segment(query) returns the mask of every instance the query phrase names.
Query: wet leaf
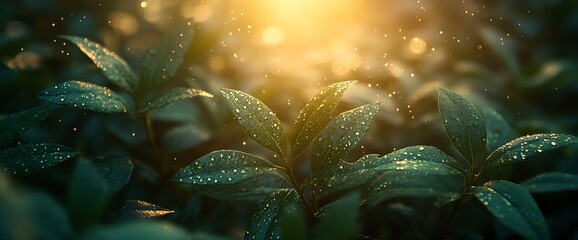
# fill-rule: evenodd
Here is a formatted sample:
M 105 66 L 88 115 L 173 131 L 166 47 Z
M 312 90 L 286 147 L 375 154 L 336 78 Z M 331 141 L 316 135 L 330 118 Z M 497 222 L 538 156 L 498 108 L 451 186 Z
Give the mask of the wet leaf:
M 376 114 L 379 109 L 379 102 L 365 105 L 340 114 L 331 120 L 321 132 L 317 138 L 313 143 L 312 149 L 311 164 L 312 171 L 315 172 L 326 165 L 334 164 L 339 161 L 342 157 L 358 145 L 362 140 L 371 125 Z
M 212 185 L 235 184 L 275 170 L 275 166 L 265 160 L 250 154 L 238 151 L 230 150 L 219 150 L 210 153 L 200 158 L 181 170 L 173 176 L 172 181 L 182 183 L 197 185 Z
M 124 201 L 120 210 L 121 211 L 114 212 L 113 214 L 115 218 L 131 219 L 142 218 L 151 218 L 164 216 L 175 212 L 173 211 L 144 201 L 138 200 L 128 200 Z
M 176 87 L 178 88 L 173 88 L 158 95 L 153 96 L 148 98 L 144 100 L 144 106 L 138 112 L 145 112 L 164 107 L 169 105 L 178 100 L 188 99 L 199 96 L 208 97 L 213 97 L 213 95 L 201 90 L 192 88 L 188 88 Z
M 539 134 L 529 135 L 517 138 L 504 145 L 503 145 L 490 154 L 485 165 L 494 166 L 505 164 L 510 164 L 522 161 L 528 160 L 541 154 L 544 152 L 552 150 L 575 143 L 578 143 L 578 138 L 571 135 L 551 133 L 549 134 Z
M 359 213 L 359 206 L 361 199 L 360 193 L 354 192 L 324 207 L 320 211 L 320 218 L 319 223 L 316 228 L 314 239 L 321 240 L 321 239 L 334 240 L 340 239 L 345 240 L 352 239 L 356 229 L 357 218 Z
M 47 118 L 57 107 L 57 106 L 50 104 L 42 104 L 42 105 L 29 109 L 0 118 L 0 146 L 4 145 L 12 141 L 16 137 L 30 128 L 34 127 L 43 120 Z
M 126 223 L 106 226 L 101 226 L 97 228 L 94 228 L 84 234 L 81 240 L 112 240 L 116 239 L 133 240 L 156 240 L 160 239 L 167 240 L 186 240 L 191 239 L 187 232 L 171 224 L 158 222 L 130 222 Z
M 562 173 L 545 173 L 525 181 L 520 184 L 524 187 L 531 193 L 546 193 L 553 192 L 574 190 L 578 190 L 578 175 Z
M 325 125 L 330 119 L 345 90 L 356 81 L 346 81 L 333 84 L 319 91 L 306 105 L 300 112 L 294 124 L 291 136 L 291 142 L 293 147 L 292 152 L 292 157 L 297 157 L 319 134 Z
M 182 64 L 186 55 L 193 37 L 193 20 L 189 18 L 179 23 L 162 36 L 160 40 L 150 51 L 145 57 L 141 71 L 141 85 L 143 85 L 145 92 L 166 83 L 175 74 Z
M 528 191 L 521 186 L 507 181 L 491 181 L 481 186 L 476 187 L 472 190 L 476 197 L 497 220 L 506 227 L 527 239 L 550 239 L 548 226 L 539 208 Z
M 132 174 L 133 167 L 132 163 L 128 157 L 120 156 L 110 156 L 105 158 L 95 159 L 91 161 L 98 173 L 102 178 L 107 186 L 108 194 L 111 195 L 117 192 L 125 186 L 128 182 Z
M 271 150 L 284 157 L 287 156 L 287 142 L 283 127 L 280 121 L 272 111 L 267 106 L 257 99 L 250 95 L 237 90 L 227 89 L 222 89 L 221 91 L 229 108 L 241 126 L 245 131 L 249 137 L 259 144 Z
M 49 143 L 43 143 L 39 144 L 30 144 L 20 145 L 0 152 L 0 167 L 5 171 L 13 174 L 24 175 L 32 174 L 45 169 L 49 168 L 77 155 L 77 151 L 75 150 L 61 145 Z
M 446 131 L 452 143 L 461 154 L 468 162 L 469 166 L 474 166 L 478 163 L 482 156 L 486 147 L 486 127 L 482 116 L 478 111 L 470 102 L 460 95 L 444 88 L 438 87 L 438 94 L 439 109 Z
M 104 181 L 90 162 L 79 158 L 71 177 L 67 195 L 67 206 L 73 223 L 78 227 L 88 227 L 98 222 L 104 211 L 109 199 L 106 185 Z
M 39 98 L 52 103 L 98 112 L 111 113 L 122 112 L 126 112 L 127 108 L 125 103 L 121 96 L 107 88 L 88 83 L 77 81 L 68 81 L 59 84 L 40 93 Z
M 297 192 L 292 189 L 286 189 L 275 193 L 270 196 L 261 203 L 257 209 L 250 222 L 247 230 L 243 239 L 279 239 L 281 234 L 280 227 L 280 219 L 287 211 L 296 211 L 299 205 L 299 198 Z
M 481 112 L 484 118 L 487 130 L 486 152 L 490 153 L 499 147 L 515 138 L 516 138 L 516 133 L 503 117 L 497 112 L 488 106 L 487 108 L 483 108 Z
M 115 53 L 107 49 L 103 46 L 88 39 L 74 36 L 62 36 L 62 38 L 66 39 L 77 45 L 82 52 L 91 59 L 94 63 L 111 82 L 122 89 L 130 93 L 131 93 L 136 89 L 137 83 L 137 77 L 125 60 L 120 57 Z

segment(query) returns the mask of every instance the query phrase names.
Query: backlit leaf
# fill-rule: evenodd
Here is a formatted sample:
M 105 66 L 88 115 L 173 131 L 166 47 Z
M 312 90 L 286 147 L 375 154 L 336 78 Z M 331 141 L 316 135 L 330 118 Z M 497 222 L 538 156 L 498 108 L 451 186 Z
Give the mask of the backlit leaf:
M 562 173 L 545 173 L 525 181 L 520 184 L 524 187 L 531 193 L 545 193 L 563 191 L 574 190 L 578 190 L 578 175 Z
M 51 104 L 42 104 L 42 105 L 13 114 L 0 118 L 0 146 L 8 143 L 23 132 L 36 125 L 49 116 L 56 108 L 56 106 Z
M 521 186 L 507 181 L 491 181 L 481 186 L 475 187 L 473 191 L 476 197 L 497 220 L 506 227 L 527 239 L 550 239 L 548 226 L 539 208 L 528 191 Z
M 541 154 L 544 152 L 552 150 L 575 143 L 578 143 L 578 138 L 571 135 L 551 133 L 549 134 L 539 134 L 529 135 L 517 138 L 504 145 L 503 145 L 490 154 L 487 160 L 486 165 L 495 166 L 505 164 L 509 164 L 518 162 L 528 160 Z
M 91 162 L 95 168 L 104 181 L 107 188 L 109 194 L 111 195 L 117 192 L 127 184 L 130 179 L 132 175 L 133 167 L 132 163 L 128 157 L 120 156 L 111 156 L 104 158 L 95 159 Z
M 438 96 L 439 110 L 447 133 L 452 143 L 461 154 L 468 162 L 470 166 L 474 166 L 479 162 L 486 147 L 486 127 L 482 116 L 478 111 L 470 102 L 460 95 L 444 88 L 438 87 Z
M 245 234 L 244 239 L 250 240 L 251 239 L 279 239 L 281 234 L 280 226 L 281 218 L 287 211 L 296 211 L 299 205 L 299 200 L 298 193 L 292 189 L 285 189 L 287 190 L 282 190 L 273 194 L 263 201 L 258 208 L 252 218 Z
M 146 99 L 143 107 L 138 112 L 145 112 L 164 107 L 169 105 L 178 100 L 188 99 L 199 96 L 208 97 L 212 97 L 214 96 L 202 90 L 191 88 L 185 88 L 180 87 L 176 88 L 173 88 L 157 96 L 153 96 Z
M 229 108 L 241 126 L 245 131 L 249 137 L 259 144 L 271 150 L 284 157 L 287 155 L 287 142 L 283 127 L 280 121 L 272 111 L 267 106 L 257 99 L 250 95 L 237 90 L 227 89 L 222 89 L 221 91 Z
M 137 83 L 137 77 L 125 60 L 120 57 L 115 53 L 107 49 L 103 46 L 88 39 L 74 36 L 62 36 L 62 38 L 66 39 L 77 45 L 82 52 L 91 59 L 94 63 L 111 82 L 122 89 L 128 92 L 131 92 L 136 89 Z
M 291 137 L 291 142 L 293 146 L 292 155 L 293 157 L 297 157 L 319 134 L 327 122 L 330 120 L 334 110 L 339 102 L 343 94 L 348 87 L 356 81 L 346 81 L 333 84 L 319 91 L 306 105 L 300 112 L 293 126 Z
M 340 114 L 331 120 L 321 132 L 318 137 L 313 143 L 313 153 L 311 157 L 311 166 L 314 173 L 325 165 L 336 163 L 346 154 L 359 144 L 367 132 L 379 108 L 379 102 L 365 105 Z
M 489 107 L 487 107 L 482 109 L 481 113 L 484 118 L 487 130 L 486 152 L 490 153 L 499 147 L 517 137 L 516 133 L 503 117 L 497 112 Z
M 114 212 L 113 215 L 116 218 L 128 219 L 145 218 L 151 218 L 164 216 L 175 212 L 173 211 L 144 201 L 138 200 L 128 200 L 124 201 L 120 210 L 121 211 Z
M 7 172 L 20 175 L 26 175 L 34 173 L 53 166 L 63 161 L 76 156 L 77 152 L 76 150 L 57 144 L 47 143 L 43 143 L 39 144 L 30 144 L 20 145 L 0 152 L 0 168 Z
M 40 93 L 39 98 L 52 103 L 98 112 L 111 113 L 122 112 L 126 112 L 127 108 L 125 103 L 121 96 L 107 88 L 92 84 L 78 81 L 68 81 L 59 84 Z
M 198 159 L 174 175 L 171 181 L 196 185 L 212 185 L 235 184 L 258 176 L 271 171 L 275 170 L 275 166 L 265 160 L 250 154 L 238 151 L 230 150 L 219 150 L 210 153 Z

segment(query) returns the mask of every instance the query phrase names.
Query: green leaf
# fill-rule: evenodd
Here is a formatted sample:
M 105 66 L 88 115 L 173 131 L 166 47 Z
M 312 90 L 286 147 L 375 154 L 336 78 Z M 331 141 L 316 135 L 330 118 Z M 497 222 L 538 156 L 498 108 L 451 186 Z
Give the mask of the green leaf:
M 521 70 L 522 68 L 520 62 L 516 58 L 517 54 L 515 52 L 514 46 L 512 41 L 507 41 L 507 34 L 499 32 L 496 28 L 483 27 L 479 29 L 481 38 L 486 42 L 490 49 L 494 51 L 499 58 L 507 68 L 511 76 L 517 77 L 521 75 Z
M 279 239 L 281 234 L 280 227 L 281 217 L 287 212 L 294 211 L 298 208 L 299 202 L 298 193 L 292 189 L 285 189 L 287 190 L 282 190 L 273 194 L 263 201 L 259 206 L 256 213 L 253 216 L 250 222 L 247 230 L 243 239 Z
M 88 227 L 98 222 L 103 213 L 108 202 L 108 197 L 109 197 L 105 183 L 94 167 L 87 160 L 79 159 L 70 179 L 70 183 L 67 196 L 67 204 L 72 221 L 77 227 L 82 228 Z
M 198 185 L 193 188 L 204 195 L 226 202 L 254 203 L 253 204 L 259 203 L 272 194 L 281 190 L 292 188 L 292 186 L 278 171 L 272 171 L 236 184 L 221 185 L 217 186 L 213 185 Z
M 111 82 L 122 89 L 130 93 L 131 93 L 136 89 L 137 83 L 137 77 L 128 64 L 123 59 L 113 52 L 107 49 L 103 46 L 88 39 L 74 36 L 62 36 L 62 38 L 66 39 L 77 45 L 82 52 L 91 59 L 94 63 Z
M 108 194 L 111 195 L 117 192 L 127 184 L 132 174 L 133 169 L 133 165 L 128 157 L 120 156 L 110 156 L 105 158 L 95 159 L 91 161 L 98 173 L 104 181 L 105 185 L 107 186 Z
M 486 147 L 486 127 L 483 118 L 476 108 L 466 99 L 460 95 L 444 88 L 438 86 L 438 94 L 439 110 L 447 133 L 452 143 L 460 153 L 468 162 L 469 166 L 474 166 L 478 163 L 482 156 Z
M 482 109 L 481 114 L 483 115 L 486 125 L 487 131 L 486 152 L 490 153 L 499 147 L 516 138 L 516 133 L 504 118 L 497 112 L 491 108 L 487 107 Z
M 280 220 L 281 222 L 280 230 L 281 232 L 281 239 L 297 239 L 304 240 L 308 239 L 307 235 L 307 228 L 305 224 L 304 218 L 301 213 L 297 208 L 294 212 L 292 209 L 287 209 L 289 210 L 282 215 Z
M 213 97 L 213 95 L 201 90 L 193 88 L 188 88 L 176 87 L 178 88 L 173 88 L 160 94 L 144 99 L 144 106 L 138 112 L 145 112 L 164 107 L 169 105 L 176 101 L 186 99 L 190 99 L 194 97 L 200 96 L 207 97 Z
M 321 132 L 318 137 L 313 143 L 312 149 L 311 164 L 312 171 L 316 172 L 325 165 L 334 164 L 340 160 L 345 155 L 359 144 L 367 132 L 373 121 L 373 119 L 379 109 L 379 102 L 365 105 L 340 114 L 331 120 Z
M 162 143 L 162 149 L 170 153 L 174 153 L 188 149 L 198 145 L 206 141 L 210 138 L 210 134 L 209 129 L 199 127 L 199 126 L 187 123 L 180 126 L 173 127 L 164 134 L 161 141 Z
M 189 18 L 181 22 L 176 26 L 170 29 L 150 51 L 145 57 L 141 71 L 141 83 L 144 88 L 146 94 L 147 90 L 153 89 L 167 82 L 175 74 L 182 64 L 187 53 L 193 36 L 193 21 Z
M 550 239 L 548 226 L 542 215 L 539 208 L 528 191 L 521 186 L 507 181 L 490 181 L 481 186 L 473 188 L 473 192 L 476 197 L 497 220 L 506 227 L 527 239 Z
M 529 192 L 534 193 L 545 193 L 563 191 L 574 190 L 578 190 L 578 175 L 562 173 L 546 173 L 537 176 L 531 179 L 524 181 L 521 185 L 526 188 Z
M 187 240 L 191 238 L 185 231 L 171 224 L 158 222 L 129 222 L 127 223 L 119 224 L 95 228 L 90 231 L 85 233 L 81 239 L 84 240 L 156 240 L 160 239 L 167 240 Z
M 330 240 L 335 240 L 340 239 L 345 240 L 352 239 L 356 228 L 356 222 L 359 212 L 359 205 L 361 200 L 361 196 L 359 193 L 355 192 L 324 207 L 320 211 L 320 220 L 315 232 L 315 240 L 321 240 L 325 239 Z
M 229 150 L 219 150 L 210 153 L 200 158 L 181 170 L 173 176 L 171 181 L 196 185 L 212 185 L 235 184 L 275 170 L 275 166 L 267 161 L 253 155 L 239 151 Z
M 462 167 L 458 162 L 435 147 L 418 145 L 405 148 L 395 151 L 383 156 L 372 154 L 364 156 L 353 163 L 342 162 L 327 166 L 307 179 L 306 183 L 311 186 L 315 198 L 320 199 L 331 194 L 370 183 L 382 174 L 388 171 L 415 169 L 425 174 L 437 174 L 439 169 L 429 168 L 432 165 L 426 162 L 434 162 L 449 166 L 458 172 L 463 173 Z
M 174 211 L 160 207 L 156 205 L 144 201 L 136 200 L 128 200 L 123 202 L 121 210 L 112 214 L 116 218 L 127 219 L 150 218 L 159 217 L 174 213 Z
M 227 89 L 222 89 L 221 91 L 229 108 L 241 126 L 245 131 L 249 137 L 259 144 L 277 153 L 285 158 L 287 155 L 287 142 L 283 127 L 280 121 L 275 115 L 267 106 L 257 99 L 250 95 L 237 90 Z
M 44 169 L 49 168 L 77 155 L 76 150 L 58 144 L 46 143 L 42 143 L 40 144 L 32 144 L 20 145 L 0 152 L 0 167 L 7 172 L 20 175 L 26 175 L 35 173 Z
M 47 118 L 57 107 L 51 104 L 42 104 L 42 105 L 29 109 L 0 118 L 0 147 L 12 141 L 16 137 L 30 128 L 34 127 L 43 120 Z
M 107 88 L 88 83 L 77 81 L 66 81 L 46 90 L 39 94 L 39 98 L 52 103 L 98 112 L 110 113 L 123 112 L 127 112 L 127 107 L 121 96 Z
M 300 112 L 294 124 L 291 136 L 291 142 L 293 147 L 292 152 L 292 157 L 297 157 L 319 134 L 325 125 L 330 119 L 345 90 L 356 81 L 346 81 L 333 84 L 319 91 L 306 105 Z
M 529 135 L 517 138 L 504 145 L 503 145 L 490 154 L 485 164 L 491 166 L 496 166 L 504 164 L 510 164 L 522 161 L 528 160 L 539 155 L 544 152 L 552 150 L 575 143 L 578 143 L 578 138 L 571 135 L 551 133 L 549 134 L 539 134 Z

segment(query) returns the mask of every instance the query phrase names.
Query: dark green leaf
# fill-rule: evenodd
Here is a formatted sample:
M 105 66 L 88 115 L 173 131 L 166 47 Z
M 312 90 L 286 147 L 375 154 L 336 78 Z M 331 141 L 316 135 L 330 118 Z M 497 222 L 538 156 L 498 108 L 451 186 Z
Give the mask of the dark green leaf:
M 287 189 L 274 193 L 262 202 L 253 216 L 250 222 L 247 230 L 243 239 L 276 239 L 280 238 L 280 218 L 287 212 L 292 211 L 296 211 L 299 205 L 299 200 L 298 193 L 292 189 Z
M 128 92 L 131 92 L 136 89 L 137 83 L 137 77 L 128 64 L 123 59 L 113 52 L 107 49 L 103 46 L 88 39 L 74 36 L 62 36 L 62 38 L 66 39 L 77 45 L 82 52 L 91 59 L 94 63 L 111 82 L 122 89 Z
M 308 239 L 307 235 L 307 228 L 305 224 L 304 217 L 298 209 L 288 209 L 288 211 L 283 214 L 280 219 L 281 223 L 280 229 L 281 233 L 281 239 L 295 239 L 304 240 Z
M 185 19 L 176 26 L 170 29 L 150 51 L 145 57 L 141 71 L 141 82 L 144 86 L 144 90 L 153 89 L 167 82 L 175 74 L 182 64 L 188 50 L 193 37 L 193 23 L 192 19 Z
M 47 104 L 43 104 L 39 106 L 31 109 L 29 109 L 0 118 L 0 146 L 7 144 L 19 135 L 30 128 L 35 126 L 50 115 L 56 107 L 55 105 Z
M 330 119 L 345 90 L 356 81 L 346 81 L 333 84 L 319 91 L 307 104 L 300 112 L 295 122 L 292 130 L 291 141 L 293 147 L 292 152 L 292 157 L 297 157 L 319 134 L 325 125 Z
M 510 74 L 515 77 L 519 77 L 521 73 L 521 69 L 520 62 L 516 58 L 517 55 L 514 50 L 512 41 L 507 41 L 506 34 L 498 32 L 498 29 L 485 27 L 480 29 L 480 34 L 482 38 L 487 44 L 491 50 L 493 50 L 503 63 L 508 69 Z
M 443 120 L 446 131 L 452 143 L 466 160 L 470 166 L 475 166 L 481 158 L 486 147 L 486 127 L 482 116 L 468 100 L 456 93 L 439 86 L 438 91 L 439 110 Z
M 457 161 L 442 152 L 433 146 L 419 146 L 413 146 L 398 150 L 383 156 L 375 154 L 367 155 L 352 163 L 341 162 L 336 164 L 327 166 L 306 181 L 311 187 L 314 195 L 318 199 L 328 195 L 334 193 L 359 186 L 369 183 L 387 171 L 415 169 L 425 174 L 438 174 L 438 170 L 431 168 L 429 162 L 439 163 L 450 167 L 459 173 L 462 168 Z M 451 171 L 452 175 L 455 172 Z
M 236 90 L 228 89 L 222 89 L 221 91 L 229 108 L 237 120 L 249 137 L 259 144 L 275 152 L 284 157 L 287 155 L 287 142 L 283 127 L 280 121 L 275 115 L 267 106 L 257 99 L 248 94 Z
M 321 132 L 318 137 L 313 143 L 313 153 L 311 159 L 311 167 L 313 172 L 317 171 L 325 165 L 334 164 L 340 160 L 345 155 L 359 144 L 367 132 L 379 108 L 379 102 L 365 105 L 340 114 L 331 120 Z
M 95 168 L 104 181 L 107 187 L 109 195 L 111 195 L 117 192 L 128 183 L 132 174 L 133 167 L 132 163 L 128 157 L 118 156 L 109 156 L 109 157 L 98 159 L 93 160 L 92 163 Z
M 545 193 L 563 191 L 574 190 L 578 190 L 578 175 L 562 173 L 546 173 L 537 176 L 531 179 L 524 181 L 521 185 L 526 188 L 529 192 L 534 193 Z
M 119 112 L 126 112 L 127 108 L 125 103 L 121 96 L 107 88 L 88 83 L 77 81 L 68 81 L 59 84 L 40 93 L 39 98 L 52 103 L 98 112 L 112 113 Z
M 481 111 L 484 118 L 486 125 L 487 131 L 486 152 L 490 153 L 499 147 L 516 138 L 516 133 L 503 117 L 497 112 L 491 108 L 487 107 Z
M 481 186 L 472 189 L 476 197 L 497 220 L 506 227 L 527 239 L 550 239 L 548 226 L 542 215 L 539 208 L 528 191 L 521 186 L 507 181 L 491 181 Z
M 129 219 L 146 218 L 151 218 L 164 216 L 173 213 L 174 211 L 160 207 L 156 205 L 144 201 L 136 200 L 128 200 L 123 202 L 122 207 L 119 211 L 114 213 L 115 218 Z
M 48 143 L 42 143 L 40 144 L 32 144 L 20 145 L 0 152 L 0 165 L 3 170 L 10 173 L 22 175 L 26 175 L 34 173 L 53 166 L 65 160 L 75 156 L 77 154 L 76 150 L 56 144 Z
M 210 138 L 210 134 L 207 129 L 204 129 L 192 124 L 186 124 L 179 126 L 175 127 L 169 130 L 163 135 L 162 140 L 162 145 L 164 150 L 171 153 L 179 152 L 198 145 L 202 143 Z
M 87 160 L 79 159 L 70 179 L 70 183 L 67 196 L 67 202 L 70 215 L 74 224 L 78 227 L 82 228 L 87 227 L 98 222 L 103 213 L 108 201 L 107 187 L 95 168 Z
M 150 97 L 144 100 L 144 106 L 138 112 L 145 112 L 164 107 L 169 105 L 178 100 L 188 99 L 199 96 L 208 97 L 212 97 L 214 96 L 202 90 L 191 88 L 185 88 L 180 87 L 176 88 L 173 88 L 161 94 Z
M 578 138 L 571 135 L 551 133 L 549 134 L 539 134 L 529 135 L 517 138 L 506 144 L 500 147 L 490 154 L 485 165 L 494 166 L 514 163 L 530 159 L 539 155 L 544 152 L 552 150 L 575 143 L 578 143 Z
M 219 150 L 210 153 L 198 159 L 174 175 L 172 181 L 177 182 L 198 185 L 212 185 L 235 184 L 275 170 L 275 166 L 265 160 L 250 154 L 238 151 L 230 150 Z
M 335 240 L 339 239 L 346 240 L 351 239 L 355 233 L 356 223 L 359 211 L 359 206 L 361 199 L 361 195 L 358 193 L 354 193 L 348 195 L 341 199 L 324 207 L 320 211 L 320 220 L 315 232 L 315 239 L 320 240 L 324 239 L 331 240 Z
M 166 223 L 154 222 L 129 222 L 129 223 L 113 225 L 103 227 L 95 228 L 85 234 L 81 239 L 84 240 L 157 240 L 161 239 L 166 240 L 187 240 L 192 238 L 183 230 L 175 226 Z

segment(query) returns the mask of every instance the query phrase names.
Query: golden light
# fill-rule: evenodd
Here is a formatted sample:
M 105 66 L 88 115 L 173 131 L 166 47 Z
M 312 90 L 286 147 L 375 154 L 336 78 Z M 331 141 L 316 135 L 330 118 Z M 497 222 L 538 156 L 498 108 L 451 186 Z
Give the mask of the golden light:
M 109 15 L 108 20 L 109 18 L 109 25 L 114 29 L 118 31 L 124 35 L 131 35 L 137 32 L 139 28 L 139 23 L 137 19 L 132 15 L 127 13 L 121 12 L 114 12 Z
M 181 6 L 181 14 L 185 17 L 193 17 L 194 21 L 199 23 L 204 22 L 208 20 L 213 17 L 214 13 L 213 12 L 213 7 L 208 3 L 203 3 L 199 4 L 198 1 L 194 0 L 188 0 L 190 1 L 185 1 Z
M 274 45 L 278 45 L 284 41 L 285 37 L 285 33 L 281 28 L 277 27 L 268 27 L 263 31 L 262 38 L 263 40 L 266 44 L 274 46 Z
M 423 39 L 416 37 L 415 37 L 411 39 L 408 47 L 411 52 L 415 54 L 422 54 L 426 52 L 427 50 L 427 44 Z
M 148 4 L 146 1 L 142 1 L 140 5 L 142 9 L 143 8 L 145 8 L 149 5 Z

